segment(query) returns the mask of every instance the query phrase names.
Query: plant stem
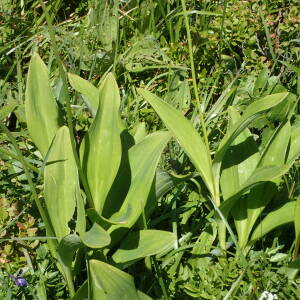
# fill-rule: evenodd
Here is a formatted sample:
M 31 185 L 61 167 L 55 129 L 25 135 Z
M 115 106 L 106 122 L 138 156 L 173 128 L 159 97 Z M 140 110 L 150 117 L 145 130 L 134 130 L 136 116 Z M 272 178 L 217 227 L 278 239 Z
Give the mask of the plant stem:
M 159 283 L 163 293 L 165 300 L 168 300 L 169 298 L 165 284 L 164 280 L 161 273 L 160 269 L 158 265 L 155 257 L 152 257 L 152 259 L 156 273 L 157 273 Z
M 212 161 L 207 132 L 203 113 L 201 106 L 196 79 L 195 68 L 194 64 L 193 53 L 192 38 L 191 38 L 189 22 L 187 13 L 185 0 L 181 0 L 184 16 L 186 28 L 188 43 L 190 61 L 191 67 L 193 86 L 198 111 L 200 120 L 201 122 L 201 126 L 206 147 L 207 151 L 207 156 L 210 163 L 212 166 Z M 214 191 L 213 196 L 214 200 L 218 207 L 220 205 L 219 186 L 219 182 L 218 180 L 214 180 Z
M 227 5 L 228 0 L 224 0 L 223 3 L 223 8 L 221 24 L 221 37 L 219 51 L 219 61 L 221 62 L 222 49 L 224 40 L 225 40 L 225 35 L 224 26 L 226 13 Z
M 193 51 L 192 38 L 191 38 L 189 22 L 187 13 L 185 0 L 181 0 L 184 16 L 186 28 L 187 37 L 188 41 L 189 55 L 191 67 L 193 85 L 194 93 L 196 101 L 198 111 L 201 123 L 202 130 L 205 143 L 207 149 L 207 153 L 210 163 L 211 161 L 210 151 L 207 132 L 206 128 L 203 114 L 200 101 L 197 84 L 195 70 L 193 55 Z

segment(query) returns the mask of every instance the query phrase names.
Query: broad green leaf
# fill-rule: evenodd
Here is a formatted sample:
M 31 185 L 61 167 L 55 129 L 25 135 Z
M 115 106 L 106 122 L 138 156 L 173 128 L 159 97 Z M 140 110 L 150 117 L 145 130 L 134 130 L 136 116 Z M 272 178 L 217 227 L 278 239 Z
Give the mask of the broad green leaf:
M 110 244 L 111 240 L 111 239 L 108 233 L 101 226 L 96 223 L 94 223 L 90 230 L 82 234 L 80 237 L 83 243 L 87 246 L 91 248 L 102 248 Z
M 272 182 L 265 182 L 257 186 L 254 186 L 249 192 L 249 193 L 240 197 L 232 208 L 231 213 L 233 215 L 238 234 L 238 240 L 239 244 L 242 249 L 247 246 L 250 234 L 257 219 L 260 215 L 266 206 L 275 194 L 277 191 L 276 185 Z
M 77 75 L 70 73 L 68 73 L 68 75 L 69 81 L 73 89 L 87 97 L 84 99 L 87 105 L 93 116 L 95 116 L 98 108 L 99 102 L 99 91 L 96 87 L 86 80 Z
M 166 94 L 164 96 L 164 101 L 170 104 L 181 111 L 186 111 L 189 109 L 191 100 L 191 94 L 189 86 L 188 77 L 188 73 L 185 71 L 178 70 L 174 70 L 174 71 L 169 72 L 169 81 L 168 90 Z
M 134 127 L 131 133 L 132 133 L 134 138 L 135 144 L 139 143 L 142 139 L 146 137 L 147 134 L 146 129 L 146 124 L 144 122 L 140 122 Z
M 92 124 L 84 138 L 80 150 L 82 166 L 86 176 L 93 200 L 93 204 L 98 213 L 101 215 L 106 198 L 118 171 L 121 159 L 121 143 L 119 127 L 119 119 L 118 111 L 120 103 L 120 98 L 117 84 L 112 74 L 108 74 L 102 85 L 100 95 L 100 104 L 96 116 Z
M 239 235 L 239 243 L 242 248 L 246 246 L 251 231 L 256 221 L 276 192 L 276 186 L 280 181 L 280 176 L 272 180 L 273 184 L 269 182 L 254 188 L 250 192 L 245 198 L 239 201 L 233 210 L 233 214 L 236 220 L 236 224 L 239 223 L 237 227 Z M 290 138 L 291 127 L 288 121 L 287 123 L 279 128 L 274 134 L 265 148 L 258 164 L 259 167 L 277 166 L 284 165 L 285 160 Z
M 300 197 L 299 195 L 296 201 L 295 208 L 294 224 L 295 228 L 295 251 L 299 253 L 300 243 Z
M 141 300 L 152 300 L 152 298 L 142 292 L 138 290 L 137 289 L 138 299 Z
M 122 263 L 127 262 L 133 260 L 139 259 L 164 252 L 172 248 L 177 238 L 175 234 L 171 232 L 164 231 L 158 230 L 142 230 L 130 233 L 129 233 L 127 237 L 122 241 L 120 246 L 112 257 L 116 263 Z
M 92 297 L 93 300 L 121 300 L 139 300 L 138 294 L 134 284 L 134 280 L 132 276 L 110 265 L 100 261 L 96 260 L 90 260 L 89 263 L 90 280 Z
M 120 164 L 118 172 L 110 190 L 106 198 L 104 207 L 102 212 L 102 216 L 108 219 L 115 213 L 119 211 L 125 199 L 129 189 L 131 180 L 131 174 L 129 162 L 128 153 L 129 149 L 134 145 L 134 139 L 128 131 L 129 130 L 122 130 L 121 135 L 122 155 Z M 125 219 L 121 215 L 118 219 Z
M 209 264 L 209 262 L 208 257 L 203 256 L 202 258 L 201 255 L 210 253 L 213 244 L 216 238 L 217 234 L 217 223 L 215 222 L 208 222 L 207 224 L 202 231 L 194 245 L 191 251 L 191 256 L 188 261 L 188 262 L 193 268 L 194 269 L 198 269 L 204 267 Z
M 4 119 L 17 108 L 18 104 L 17 102 L 12 101 L 8 103 L 0 108 L 0 120 L 2 123 L 3 119 Z
M 86 280 L 76 292 L 76 293 L 72 298 L 72 300 L 88 300 L 88 280 Z
M 278 209 L 269 213 L 258 225 L 254 231 L 251 237 L 251 241 L 254 241 L 261 238 L 262 237 L 272 230 L 282 225 L 293 222 L 294 221 L 295 211 L 295 201 L 291 202 L 289 202 L 284 205 Z
M 296 276 L 300 269 L 300 258 L 299 258 L 294 261 L 290 262 L 289 265 L 282 268 L 281 269 L 287 276 L 290 280 L 294 280 Z
M 75 253 L 79 248 L 83 246 L 82 242 L 79 236 L 75 234 L 70 234 L 63 238 L 60 242 L 58 247 L 58 251 L 63 262 L 67 267 L 71 267 L 72 265 L 73 258 Z
M 210 158 L 210 153 L 208 153 L 204 142 L 197 131 L 192 125 L 192 123 L 183 116 L 181 112 L 178 111 L 170 105 L 166 103 L 148 91 L 146 90 L 138 89 L 138 91 L 151 105 L 155 110 L 170 131 L 176 138 L 197 169 L 198 170 L 212 195 L 216 194 L 215 193 L 214 186 L 214 182 L 211 165 Z
M 265 88 L 267 87 L 267 85 L 269 77 L 268 71 L 267 69 L 263 69 L 259 74 L 255 82 L 253 90 L 253 95 L 256 96 L 260 96 Z
M 105 229 L 106 230 L 107 229 L 113 224 L 117 225 L 126 224 L 131 216 L 132 210 L 130 206 L 128 210 L 124 215 L 119 215 L 114 218 L 110 219 L 108 219 L 104 217 L 99 215 L 95 209 L 91 208 L 87 209 L 86 212 L 87 216 L 88 216 L 92 223 L 96 223 L 95 222 Z
M 223 159 L 222 164 L 222 171 L 221 175 L 220 182 L 222 194 L 225 201 L 230 196 L 240 189 L 240 188 L 251 175 L 255 169 L 257 165 L 258 161 L 260 157 L 257 146 L 252 136 L 252 135 L 248 129 L 244 129 L 244 131 L 234 140 L 232 144 L 228 149 Z M 229 124 L 229 131 L 233 127 L 236 122 L 240 119 L 239 113 L 232 107 L 228 108 L 230 121 Z
M 68 127 L 62 126 L 57 132 L 48 154 L 48 160 L 44 172 L 44 186 L 45 202 L 50 219 L 56 235 L 57 236 L 62 238 L 70 233 L 68 223 L 73 216 L 78 198 L 82 202 L 80 194 L 79 181 L 76 163 L 73 154 Z
M 48 69 L 47 68 L 37 53 L 35 53 L 30 61 L 25 94 L 25 109 L 27 125 L 29 133 L 33 141 L 43 156 L 45 157 L 55 135 L 62 122 L 56 102 L 53 96 L 49 81 Z
M 264 182 L 271 182 L 273 181 L 284 174 L 290 169 L 291 165 L 292 164 L 284 164 L 286 165 L 278 166 L 270 166 L 258 168 L 254 171 L 247 181 L 241 186 L 239 190 L 235 191 L 235 193 L 229 196 L 227 200 L 222 203 L 220 208 L 225 216 L 228 216 L 229 212 L 240 196 L 253 187 L 260 184 Z
M 112 244 L 115 244 L 126 232 L 130 228 L 135 224 L 142 212 L 145 206 L 152 184 L 159 159 L 162 152 L 170 138 L 170 134 L 167 132 L 156 132 L 149 135 L 139 143 L 131 148 L 129 151 L 129 162 L 131 174 L 131 184 L 128 193 L 120 210 L 110 218 L 115 220 L 118 216 L 125 215 L 129 208 L 132 210 L 130 217 L 125 225 L 114 225 L 109 228 L 108 232 L 111 233 L 112 239 Z
M 207 113 L 206 116 L 206 124 L 208 124 L 215 118 L 221 116 L 220 112 L 224 111 L 228 105 L 228 103 L 231 98 L 231 97 L 235 92 L 237 88 L 236 86 L 233 86 L 238 77 L 237 77 L 233 79 L 233 80 L 229 85 L 223 92 Z
M 233 142 L 226 153 L 222 161 L 222 170 L 220 182 L 223 198 L 225 201 L 233 194 L 239 191 L 240 187 L 244 184 L 254 171 L 260 158 L 257 146 L 249 130 L 246 128 Z M 234 206 L 231 212 L 234 218 L 240 244 L 242 240 L 245 240 L 249 233 L 247 213 L 247 199 L 240 199 Z M 232 107 L 228 108 L 229 116 L 229 131 L 237 121 L 241 118 L 238 112 Z
M 259 162 L 258 166 L 267 166 L 282 165 L 285 163 L 286 155 L 289 143 L 290 143 L 291 131 L 291 126 L 289 122 L 285 122 L 287 123 L 281 127 L 275 132 L 273 136 L 270 140 L 268 144 L 265 148 L 262 154 L 262 156 Z
M 297 122 L 294 123 L 291 130 L 291 140 L 288 158 L 287 161 L 294 161 L 300 154 L 300 120 L 298 117 Z
M 282 102 L 288 95 L 288 93 L 279 93 L 275 94 L 269 95 L 265 97 L 250 104 L 245 111 L 242 116 L 232 127 L 226 134 L 222 140 L 216 153 L 213 164 L 214 175 L 217 181 L 218 181 L 221 163 L 222 160 L 226 152 L 231 144 L 235 139 L 249 124 L 260 116 L 264 112 L 268 110 Z
M 245 111 L 242 116 L 226 134 L 222 140 L 219 147 L 215 157 L 215 162 L 220 161 L 223 157 L 229 146 L 240 133 L 253 121 L 258 118 L 260 114 L 266 111 L 282 102 L 288 95 L 288 93 L 280 93 L 276 94 L 269 95 L 265 97 L 250 104 Z
M 178 184 L 188 180 L 194 176 L 192 175 L 178 176 L 178 177 L 168 173 L 159 169 L 157 169 L 156 175 L 155 186 L 155 190 L 156 198 L 158 199 Z
M 232 211 L 235 221 L 239 237 L 239 241 L 241 248 L 245 247 L 248 241 L 248 238 L 257 219 L 273 196 L 276 191 L 276 184 L 278 184 L 280 180 L 280 176 L 272 180 L 275 184 L 270 183 L 266 183 L 251 190 L 249 194 L 243 197 L 246 199 L 240 199 L 237 203 Z M 287 151 L 290 139 L 290 133 L 291 129 L 288 121 L 287 123 L 280 127 L 273 135 L 268 144 L 265 148 L 258 164 L 258 167 L 279 166 L 284 164 Z

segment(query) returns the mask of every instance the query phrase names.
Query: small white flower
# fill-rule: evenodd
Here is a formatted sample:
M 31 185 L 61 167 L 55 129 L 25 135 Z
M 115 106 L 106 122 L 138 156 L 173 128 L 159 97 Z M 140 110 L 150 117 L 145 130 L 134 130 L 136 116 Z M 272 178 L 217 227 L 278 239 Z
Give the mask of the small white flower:
M 260 300 L 278 300 L 278 296 L 275 294 L 270 293 L 272 292 L 264 291 L 261 295 L 259 299 Z

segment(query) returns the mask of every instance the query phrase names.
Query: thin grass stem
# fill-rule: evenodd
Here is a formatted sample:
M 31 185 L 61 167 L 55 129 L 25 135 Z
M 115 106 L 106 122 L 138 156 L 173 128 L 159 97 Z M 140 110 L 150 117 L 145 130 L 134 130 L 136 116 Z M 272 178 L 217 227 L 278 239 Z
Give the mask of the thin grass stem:
M 204 119 L 203 112 L 201 106 L 200 99 L 198 91 L 197 82 L 194 63 L 193 53 L 193 49 L 192 40 L 190 32 L 190 28 L 187 11 L 186 8 L 186 4 L 185 0 L 181 0 L 185 22 L 186 28 L 187 37 L 188 41 L 189 55 L 191 67 L 192 77 L 193 86 L 195 98 L 200 120 L 204 139 L 207 150 L 207 154 L 210 162 L 211 162 L 210 149 L 209 145 L 207 132 Z

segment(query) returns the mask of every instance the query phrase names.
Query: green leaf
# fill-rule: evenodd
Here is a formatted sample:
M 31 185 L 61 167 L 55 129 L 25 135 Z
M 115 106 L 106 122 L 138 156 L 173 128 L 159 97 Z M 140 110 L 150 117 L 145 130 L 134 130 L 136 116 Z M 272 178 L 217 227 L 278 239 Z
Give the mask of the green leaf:
M 300 258 L 297 259 L 297 260 L 290 262 L 288 266 L 283 267 L 282 269 L 287 276 L 290 280 L 294 280 L 296 276 L 300 269 Z
M 156 199 L 158 199 L 161 197 L 171 189 L 178 184 L 188 180 L 193 177 L 191 174 L 180 177 L 175 176 L 159 169 L 157 169 L 156 176 L 155 185 L 155 189 Z
M 131 181 L 131 172 L 129 163 L 128 152 L 130 148 L 134 145 L 134 139 L 127 130 L 121 130 L 121 134 L 122 154 L 121 161 L 118 172 L 110 190 L 106 198 L 105 204 L 102 212 L 102 216 L 108 219 L 115 213 L 119 211 L 125 199 L 129 189 Z M 125 219 L 121 216 L 116 219 Z M 125 214 L 127 215 L 127 211 Z
M 124 215 L 120 215 L 116 217 L 118 218 L 108 219 L 99 215 L 95 209 L 91 208 L 90 208 L 86 210 L 87 217 L 88 216 L 92 223 L 96 222 L 97 223 L 105 229 L 109 228 L 112 224 L 126 224 L 131 215 L 131 209 L 129 209 Z
M 265 97 L 250 104 L 245 111 L 242 116 L 226 134 L 222 140 L 216 153 L 214 160 L 214 164 L 221 162 L 228 148 L 239 134 L 253 121 L 259 117 L 262 113 L 268 110 L 282 102 L 288 95 L 288 93 L 278 93 L 276 94 L 269 95 Z
M 111 217 L 113 220 L 118 218 L 118 216 L 127 215 L 128 210 L 131 210 L 130 216 L 127 220 L 127 223 L 123 225 L 114 225 L 109 228 L 108 232 L 111 233 L 112 239 L 112 244 L 114 244 L 121 239 L 123 235 L 127 232 L 127 230 L 133 226 L 141 214 L 145 206 L 152 184 L 159 159 L 162 152 L 167 143 L 170 138 L 170 134 L 167 132 L 156 132 L 149 135 L 136 145 L 129 149 L 129 162 L 131 174 L 131 184 L 128 193 L 120 210 Z
M 253 96 L 260 96 L 264 90 L 267 86 L 268 81 L 269 77 L 268 71 L 267 69 L 263 69 L 259 74 L 254 84 L 253 92 Z
M 72 300 L 88 300 L 88 280 L 86 280 L 76 292 L 76 293 L 72 298 Z
M 99 91 L 96 87 L 86 80 L 77 75 L 70 73 L 68 73 L 68 75 L 69 81 L 73 89 L 74 89 L 78 92 L 84 95 L 84 100 L 86 104 L 93 116 L 95 116 L 98 108 L 99 102 Z
M 152 300 L 152 298 L 142 292 L 138 290 L 137 292 L 138 294 L 138 299 L 141 300 Z
M 83 246 L 82 242 L 79 236 L 75 234 L 70 234 L 63 238 L 60 242 L 58 247 L 58 251 L 63 262 L 66 266 L 71 267 L 72 265 L 73 258 L 75 253 L 79 248 Z
M 96 30 L 98 39 L 101 43 L 101 46 L 104 48 L 105 52 L 111 52 L 116 43 L 118 43 L 118 31 L 119 17 L 118 15 L 119 1 L 114 0 L 112 1 L 102 1 L 98 3 L 95 7 L 91 8 L 91 12 L 89 15 L 89 20 L 92 27 L 92 30 Z
M 171 232 L 164 231 L 158 230 L 143 230 L 135 232 L 129 233 L 127 237 L 122 241 L 120 246 L 112 257 L 116 263 L 122 263 L 127 262 L 133 260 L 139 259 L 164 252 L 172 248 L 177 238 L 175 234 Z
M 276 185 L 271 183 L 254 188 L 246 198 L 246 202 L 244 198 L 238 202 L 233 212 L 237 223 L 244 225 L 238 230 L 239 234 L 240 246 L 243 247 L 247 244 L 248 237 L 255 223 L 262 211 L 271 199 L 276 191 Z M 265 148 L 257 165 L 260 167 L 277 166 L 284 165 L 286 154 L 290 140 L 290 135 L 291 127 L 289 122 L 287 122 L 278 128 L 271 139 L 270 139 L 268 144 Z M 270 181 L 271 181 L 277 184 L 280 182 L 280 176 Z
M 17 108 L 18 104 L 17 102 L 11 101 L 10 102 L 0 108 L 0 120 L 1 122 L 11 113 Z
M 108 74 L 102 85 L 100 92 L 100 104 L 95 119 L 84 138 L 80 150 L 82 166 L 86 176 L 93 200 L 93 204 L 98 213 L 101 214 L 108 193 L 117 174 L 121 159 L 121 144 L 118 115 L 118 111 L 120 103 L 120 98 L 117 84 L 112 74 Z
M 261 238 L 262 237 L 272 230 L 282 225 L 293 222 L 294 221 L 295 211 L 295 201 L 291 202 L 289 202 L 284 205 L 278 209 L 269 213 L 258 225 L 254 231 L 251 237 L 251 241 L 254 241 Z
M 229 212 L 240 196 L 253 187 L 262 183 L 270 181 L 271 182 L 275 180 L 284 174 L 290 169 L 291 165 L 292 164 L 284 164 L 286 165 L 278 166 L 270 166 L 258 168 L 254 171 L 247 181 L 233 194 L 228 197 L 228 199 L 221 204 L 220 208 L 225 216 L 228 216 Z
M 106 300 L 138 300 L 140 299 L 136 290 L 133 277 L 126 273 L 110 265 L 100 261 L 96 260 L 90 260 L 89 263 L 90 280 L 92 297 L 93 300 Z
M 228 149 L 223 159 L 222 164 L 222 171 L 220 181 L 220 183 L 224 200 L 226 200 L 230 196 L 240 189 L 240 188 L 251 175 L 255 169 L 258 163 L 260 156 L 257 146 L 252 136 L 252 135 L 248 129 L 244 129 L 244 131 L 234 140 L 232 144 Z M 229 131 L 233 127 L 236 122 L 240 119 L 238 112 L 232 107 L 228 108 L 230 121 L 229 126 Z
M 249 178 L 254 171 L 260 158 L 257 146 L 249 130 L 246 128 L 240 135 L 236 137 L 226 153 L 222 161 L 222 171 L 220 181 L 220 185 L 222 190 L 222 194 L 225 201 L 233 194 L 235 194 L 240 188 Z M 231 211 L 234 218 L 240 245 L 248 238 L 249 230 L 247 214 L 247 206 L 248 202 L 247 199 L 239 199 Z M 238 112 L 232 107 L 228 108 L 229 116 L 229 131 L 237 121 L 241 118 Z
M 35 53 L 30 61 L 27 82 L 25 96 L 25 109 L 27 125 L 29 133 L 33 141 L 43 156 L 45 157 L 55 135 L 58 129 L 62 123 L 57 104 L 53 96 L 49 81 L 48 70 L 38 54 Z
M 110 244 L 111 240 L 110 236 L 109 235 L 101 226 L 96 223 L 94 223 L 90 230 L 84 233 L 80 236 L 83 243 L 87 246 L 91 248 L 102 248 Z
M 278 129 L 270 140 L 268 144 L 263 151 L 261 158 L 259 162 L 258 166 L 268 166 L 283 165 L 285 162 L 286 155 L 288 147 L 290 142 L 291 132 L 291 126 L 289 122 L 286 122 L 285 124 Z
M 288 158 L 287 161 L 294 161 L 300 154 L 300 121 L 299 118 L 297 123 L 293 124 L 291 131 L 291 140 Z
M 134 138 L 135 144 L 139 143 L 142 139 L 146 137 L 147 134 L 146 129 L 146 124 L 144 122 L 140 122 L 135 126 L 131 132 L 132 133 Z
M 82 201 L 81 199 L 78 174 L 75 160 L 73 153 L 68 127 L 64 126 L 58 130 L 48 154 L 48 161 L 44 171 L 44 186 L 45 202 L 50 219 L 56 235 L 57 236 L 62 238 L 70 233 L 68 223 L 73 216 L 77 202 Z
M 245 111 L 242 116 L 226 134 L 222 140 L 216 153 L 214 158 L 213 165 L 213 171 L 216 182 L 218 182 L 220 174 L 221 163 L 224 156 L 229 147 L 235 139 L 249 124 L 262 115 L 262 113 L 268 110 L 282 102 L 288 95 L 288 93 L 279 93 L 275 94 L 269 95 L 258 100 L 250 104 Z
M 215 194 L 214 187 L 214 181 L 213 177 L 211 164 L 210 159 L 210 153 L 208 153 L 204 142 L 197 131 L 192 125 L 192 123 L 183 116 L 181 112 L 178 111 L 170 105 L 166 103 L 148 91 L 146 90 L 138 89 L 138 91 L 151 105 L 155 110 L 170 131 L 176 138 L 186 153 L 201 175 L 207 187 L 213 196 Z
M 295 228 L 295 253 L 297 253 L 298 254 L 300 246 L 300 197 L 298 194 L 298 197 L 296 201 L 295 208 L 294 224 Z

